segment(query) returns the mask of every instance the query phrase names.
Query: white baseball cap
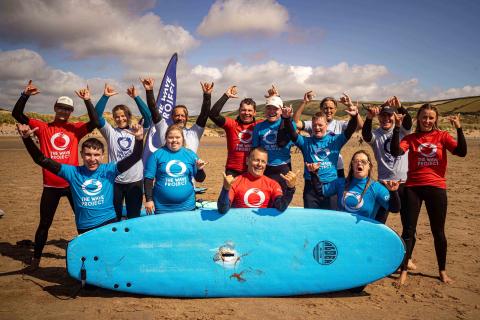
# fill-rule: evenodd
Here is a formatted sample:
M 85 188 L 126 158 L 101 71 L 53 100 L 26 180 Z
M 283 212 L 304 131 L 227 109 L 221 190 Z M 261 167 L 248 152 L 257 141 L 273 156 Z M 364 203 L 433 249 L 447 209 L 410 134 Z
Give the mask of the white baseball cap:
M 74 106 L 73 101 L 70 97 L 64 96 L 62 96 L 58 98 L 55 103 L 55 106 L 60 105 L 60 106 L 69 107 L 73 110 Z
M 266 102 L 266 106 L 270 105 L 278 108 L 282 108 L 283 106 L 283 102 L 281 98 L 277 96 L 272 96 L 268 98 L 267 98 Z

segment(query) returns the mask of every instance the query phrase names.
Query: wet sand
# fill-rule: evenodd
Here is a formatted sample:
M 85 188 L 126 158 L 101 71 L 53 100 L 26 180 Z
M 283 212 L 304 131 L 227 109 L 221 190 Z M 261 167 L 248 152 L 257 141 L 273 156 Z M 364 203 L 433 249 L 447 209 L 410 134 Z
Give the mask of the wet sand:
M 468 156 L 464 159 L 449 155 L 449 163 L 447 177 L 449 203 L 446 226 L 448 243 L 447 272 L 456 282 L 450 286 L 439 282 L 433 242 L 426 213 L 422 208 L 417 231 L 417 241 L 414 256 L 418 269 L 410 274 L 407 284 L 399 290 L 392 285 L 398 275 L 393 275 L 368 286 L 362 294 L 343 292 L 301 297 L 270 298 L 181 299 L 148 297 L 124 294 L 102 289 L 80 290 L 75 299 L 71 298 L 78 286 L 74 280 L 68 277 L 65 267 L 65 249 L 68 241 L 76 236 L 73 214 L 67 203 L 66 199 L 62 199 L 50 231 L 39 270 L 31 274 L 24 274 L 25 261 L 31 256 L 32 247 L 17 245 L 17 241 L 32 239 L 38 223 L 38 209 L 42 187 L 41 171 L 29 157 L 18 137 L 0 137 L 0 207 L 6 214 L 0 221 L 0 319 L 201 319 L 430 319 L 480 319 L 480 241 L 478 235 L 480 223 L 479 177 L 480 165 L 480 139 L 468 139 Z M 200 198 L 207 200 L 216 200 L 222 181 L 221 173 L 225 164 L 226 148 L 224 138 L 204 137 L 199 152 L 200 157 L 210 162 L 207 168 L 207 180 L 201 185 L 209 189 Z M 360 148 L 355 136 L 342 152 L 348 162 L 353 151 L 359 148 L 370 149 L 365 143 Z M 400 216 L 391 214 L 386 224 L 401 233 Z M 293 205 L 302 205 L 303 179 L 299 180 Z M 293 156 L 293 170 L 301 170 L 302 156 L 296 152 Z

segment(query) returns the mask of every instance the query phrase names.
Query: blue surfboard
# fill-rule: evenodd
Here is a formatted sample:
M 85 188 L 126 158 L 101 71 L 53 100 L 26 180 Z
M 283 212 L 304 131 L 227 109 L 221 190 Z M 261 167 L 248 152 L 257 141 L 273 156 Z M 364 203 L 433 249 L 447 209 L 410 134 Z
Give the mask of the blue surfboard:
M 82 268 L 86 274 L 86 282 L 103 288 L 139 294 L 184 297 L 282 296 L 319 293 L 341 290 L 364 285 L 389 275 L 395 271 L 402 261 L 405 253 L 404 244 L 395 232 L 386 226 L 369 219 L 348 213 L 315 209 L 289 208 L 283 214 L 274 209 L 231 209 L 225 216 L 212 209 L 203 209 L 130 219 L 102 227 L 78 236 L 70 242 L 67 248 L 67 270 L 71 277 L 81 280 Z

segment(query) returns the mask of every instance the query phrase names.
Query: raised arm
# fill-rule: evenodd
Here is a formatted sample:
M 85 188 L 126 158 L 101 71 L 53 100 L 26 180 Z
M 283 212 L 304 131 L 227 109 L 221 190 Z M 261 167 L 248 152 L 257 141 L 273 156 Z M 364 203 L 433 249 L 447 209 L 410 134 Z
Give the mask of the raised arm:
M 121 173 L 126 171 L 139 161 L 141 160 L 143 148 L 143 127 L 138 124 L 133 124 L 130 131 L 135 137 L 135 142 L 133 152 L 128 156 L 121 160 L 117 164 L 117 170 Z
M 148 108 L 150 112 L 152 121 L 155 124 L 159 123 L 162 119 L 161 115 L 157 108 L 156 107 L 156 103 L 153 91 L 154 84 L 154 80 L 151 78 L 141 78 L 140 80 L 142 83 L 146 91 L 146 95 Z M 137 101 L 137 105 L 140 107 L 140 106 Z
M 98 117 L 99 123 L 99 128 L 103 128 L 105 126 L 106 122 L 104 117 L 103 116 L 104 111 L 109 98 L 110 97 L 114 95 L 118 94 L 113 87 L 105 83 L 104 92 L 104 93 L 97 103 L 95 107 L 95 110 Z
M 363 120 L 360 115 L 358 111 L 358 100 L 356 105 L 352 102 L 350 97 L 344 92 L 342 97 L 341 97 L 339 101 L 346 106 L 347 106 L 347 108 L 346 112 L 350 114 L 349 110 L 353 110 L 355 108 L 357 111 L 355 118 L 356 116 L 356 123 L 355 130 L 353 131 L 361 130 L 363 126 Z M 351 137 L 347 137 L 347 141 L 349 138 Z
M 358 123 L 358 109 L 356 106 L 352 105 L 346 109 L 346 112 L 350 115 L 350 119 L 344 132 L 344 134 L 347 140 L 349 140 L 355 131 L 356 131 Z
M 87 86 L 87 87 L 74 92 L 82 99 L 83 99 L 86 106 L 88 115 L 90 120 L 87 124 L 88 131 L 90 132 L 94 130 L 96 128 L 100 128 L 100 124 L 98 116 L 94 106 L 93 105 L 91 101 L 91 97 L 90 92 L 88 85 Z
M 29 126 L 25 124 L 17 124 L 17 129 L 22 138 L 24 144 L 29 154 L 35 163 L 51 172 L 55 174 L 59 173 L 61 168 L 61 164 L 51 159 L 46 157 L 39 149 L 36 145 L 31 138 L 31 136 L 35 130 L 39 129 L 37 128 L 31 130 Z
M 452 116 L 448 117 L 448 119 L 452 125 L 456 128 L 457 134 L 457 147 L 453 150 L 453 154 L 461 157 L 465 157 L 467 153 L 467 146 L 465 137 L 461 126 L 460 119 L 460 114 L 459 114 Z
M 394 96 L 388 99 L 384 104 L 396 107 L 398 113 L 404 116 L 402 122 L 402 126 L 405 130 L 410 131 L 412 127 L 413 122 L 411 117 L 406 108 L 403 107 L 398 97 Z
M 372 124 L 373 120 L 379 113 L 379 108 L 375 106 L 370 106 L 367 110 L 367 112 L 366 119 L 362 128 L 362 137 L 367 143 L 371 141 L 373 136 L 372 133 Z
M 135 101 L 140 112 L 143 118 L 143 127 L 145 128 L 149 128 L 151 124 L 152 120 L 151 119 L 151 115 L 148 107 L 143 100 L 139 97 L 138 92 L 133 84 L 132 83 L 132 87 L 127 88 L 127 94 Z
M 208 117 L 210 112 L 211 102 L 211 94 L 213 90 L 214 84 L 214 82 L 210 83 L 204 82 L 206 83 L 200 83 L 202 88 L 203 94 L 203 103 L 202 103 L 200 115 L 197 117 L 196 124 L 200 127 L 204 128 L 208 119 Z
M 222 96 L 213 106 L 210 111 L 209 116 L 209 117 L 217 126 L 222 127 L 225 125 L 225 117 L 223 117 L 220 113 L 224 105 L 228 100 L 230 98 L 238 98 L 237 95 L 237 87 L 235 86 L 230 86 L 227 90 Z
M 393 130 L 392 138 L 390 146 L 390 152 L 392 156 L 397 157 L 402 155 L 406 152 L 400 148 L 400 126 L 402 125 L 402 121 L 405 115 L 394 113 L 395 121 L 395 126 Z
M 15 119 L 17 121 L 22 124 L 27 124 L 29 123 L 29 119 L 24 113 L 24 109 L 27 101 L 30 96 L 38 94 L 40 92 L 36 86 L 32 84 L 32 80 L 29 80 L 28 84 L 27 85 L 21 95 L 14 107 L 12 111 L 12 115 Z
M 230 209 L 231 205 L 229 194 L 232 184 L 235 179 L 232 175 L 227 175 L 223 173 L 224 180 L 223 181 L 223 186 L 217 202 L 218 213 L 225 214 Z
M 298 139 L 298 134 L 293 125 L 291 117 L 292 110 L 291 106 L 282 108 L 282 122 L 279 128 L 277 136 L 277 146 L 283 147 L 287 145 L 290 141 L 296 142 Z
M 310 90 L 304 94 L 303 100 L 295 112 L 293 116 L 293 120 L 300 131 L 304 128 L 303 120 L 302 122 L 300 118 L 303 112 L 305 107 L 308 103 L 312 101 L 313 97 L 315 96 L 313 92 L 313 91 Z

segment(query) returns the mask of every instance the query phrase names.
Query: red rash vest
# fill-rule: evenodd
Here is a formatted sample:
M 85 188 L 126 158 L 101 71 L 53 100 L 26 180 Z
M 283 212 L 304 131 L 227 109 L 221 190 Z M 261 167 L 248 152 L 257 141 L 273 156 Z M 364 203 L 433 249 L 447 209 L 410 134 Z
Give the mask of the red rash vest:
M 229 191 L 229 198 L 232 208 L 268 208 L 270 203 L 273 203 L 274 199 L 283 195 L 280 184 L 274 180 L 265 176 L 257 178 L 247 172 L 237 177 L 234 181 Z
M 247 124 L 243 124 L 236 120 L 225 118 L 225 123 L 223 127 L 226 133 L 227 141 L 227 147 L 228 153 L 227 158 L 226 169 L 230 169 L 241 172 L 246 172 L 247 170 L 246 161 L 252 146 L 253 129 L 255 125 L 261 121 L 254 122 Z

